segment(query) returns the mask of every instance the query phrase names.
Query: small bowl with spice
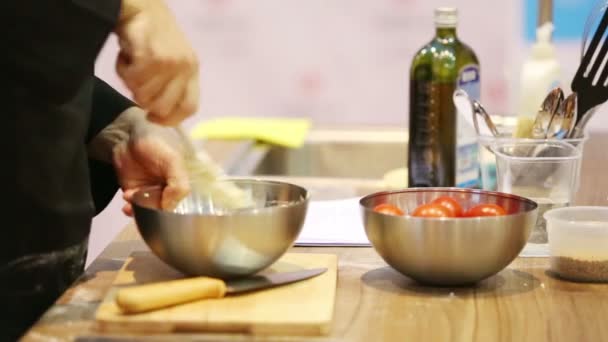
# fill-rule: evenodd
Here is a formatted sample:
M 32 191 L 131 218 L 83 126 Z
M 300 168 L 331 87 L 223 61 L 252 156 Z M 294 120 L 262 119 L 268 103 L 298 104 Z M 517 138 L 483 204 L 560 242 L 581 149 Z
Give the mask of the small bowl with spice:
M 608 207 L 579 206 L 552 209 L 544 214 L 547 224 L 550 255 L 550 270 L 559 277 L 569 280 L 584 282 L 608 282 Z

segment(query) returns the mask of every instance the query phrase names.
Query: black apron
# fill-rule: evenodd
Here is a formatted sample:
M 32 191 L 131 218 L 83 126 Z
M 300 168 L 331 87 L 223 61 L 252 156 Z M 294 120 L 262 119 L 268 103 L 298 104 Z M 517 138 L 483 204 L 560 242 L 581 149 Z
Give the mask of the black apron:
M 0 135 L 4 141 L 0 156 L 3 156 L 2 179 L 6 180 L 3 190 L 6 205 L 0 207 L 0 217 L 5 218 L 3 232 L 0 236 L 0 341 L 12 339 L 34 323 L 39 317 L 83 272 L 92 217 L 103 209 L 116 193 L 118 185 L 113 168 L 110 164 L 88 159 L 86 143 L 119 114 L 134 104 L 100 80 L 91 77 L 73 99 L 61 105 L 54 105 L 31 96 L 25 91 L 17 91 L 0 97 L 5 113 L 4 123 L 0 128 Z
M 100 50 L 118 20 L 121 0 L 1 0 L 0 5 L 0 27 L 3 33 L 3 48 L 0 54 L 0 126 L 0 192 L 2 199 L 0 211 L 0 341 L 14 340 L 28 327 L 82 274 L 91 220 L 96 211 L 100 211 L 118 188 L 110 165 L 88 160 L 86 143 L 121 112 L 132 104 L 105 84 L 93 78 L 94 64 Z

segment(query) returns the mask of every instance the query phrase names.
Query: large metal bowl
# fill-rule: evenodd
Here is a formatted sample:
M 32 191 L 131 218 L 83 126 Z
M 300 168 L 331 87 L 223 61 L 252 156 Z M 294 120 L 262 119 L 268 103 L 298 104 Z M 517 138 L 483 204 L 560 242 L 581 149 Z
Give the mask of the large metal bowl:
M 303 187 L 281 182 L 254 180 L 225 180 L 243 189 L 250 192 L 255 203 L 252 208 L 233 210 L 223 210 L 209 195 L 197 192 L 195 186 L 189 196 L 182 201 L 174 211 L 160 210 L 161 189 L 158 187 L 141 190 L 134 195 L 133 202 L 135 220 L 140 234 L 153 253 L 169 265 L 188 275 L 202 275 L 227 279 L 251 275 L 269 266 L 282 256 L 293 243 L 302 229 L 309 199 L 307 191 Z
M 537 216 L 537 203 L 522 197 L 501 193 L 470 189 L 450 188 L 413 188 L 399 191 L 381 192 L 369 195 L 360 200 L 366 233 L 374 248 L 387 263 L 401 273 L 419 282 L 435 285 L 463 285 L 475 283 L 499 272 L 515 259 L 525 245 L 535 224 Z M 463 218 L 426 218 L 407 216 L 392 216 L 372 211 L 373 207 L 381 203 L 390 203 L 399 207 L 407 213 L 411 213 L 419 205 L 430 202 L 436 198 L 445 195 L 450 196 L 458 200 L 465 209 L 475 204 L 484 203 L 493 203 L 502 206 L 507 212 L 506 216 Z

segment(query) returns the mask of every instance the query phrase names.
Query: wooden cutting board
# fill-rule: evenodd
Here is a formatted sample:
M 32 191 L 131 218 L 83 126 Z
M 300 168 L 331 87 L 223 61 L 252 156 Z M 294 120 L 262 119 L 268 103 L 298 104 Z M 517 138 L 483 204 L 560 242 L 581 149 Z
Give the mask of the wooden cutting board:
M 155 311 L 133 315 L 123 314 L 114 302 L 114 297 L 117 289 L 125 286 L 183 278 L 182 274 L 168 266 L 150 252 L 136 252 L 129 257 L 119 272 L 110 291 L 96 312 L 97 327 L 101 332 L 161 333 L 185 331 L 234 332 L 258 334 L 307 335 L 322 335 L 328 333 L 333 316 L 337 275 L 337 256 L 331 254 L 287 253 L 278 261 L 262 273 L 295 271 L 304 268 L 328 267 L 327 271 L 319 276 L 306 280 L 271 289 L 217 299 L 202 300 Z

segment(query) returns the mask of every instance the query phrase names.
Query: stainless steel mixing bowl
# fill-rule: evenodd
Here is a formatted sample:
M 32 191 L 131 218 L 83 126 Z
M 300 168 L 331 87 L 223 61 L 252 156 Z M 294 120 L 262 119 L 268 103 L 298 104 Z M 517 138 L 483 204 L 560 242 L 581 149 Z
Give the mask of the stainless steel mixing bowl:
M 470 189 L 450 188 L 414 188 L 399 191 L 381 192 L 369 195 L 360 200 L 366 233 L 374 248 L 387 263 L 399 272 L 420 282 L 435 285 L 461 285 L 472 284 L 499 272 L 515 259 L 524 247 L 535 224 L 537 216 L 537 204 L 529 199 L 507 194 Z M 478 203 L 493 203 L 502 206 L 507 212 L 506 216 L 463 218 L 426 218 L 407 216 L 393 216 L 374 212 L 372 208 L 381 203 L 388 203 L 398 206 L 407 213 L 411 213 L 416 207 L 445 195 L 450 196 L 458 200 L 465 210 Z
M 165 211 L 160 209 L 161 190 L 159 187 L 144 189 L 135 194 L 133 200 L 134 215 L 139 232 L 153 253 L 168 264 L 188 275 L 203 275 L 226 279 L 251 275 L 269 266 L 282 256 L 293 243 L 299 234 L 303 225 L 309 199 L 307 190 L 296 185 L 280 182 L 256 180 L 225 180 L 251 193 L 254 203 L 254 207 L 235 210 L 228 210 L 220 208 L 210 195 L 198 192 L 194 186 L 191 194 L 180 203 L 175 211 Z

